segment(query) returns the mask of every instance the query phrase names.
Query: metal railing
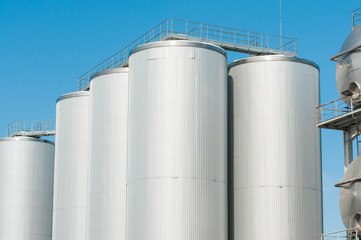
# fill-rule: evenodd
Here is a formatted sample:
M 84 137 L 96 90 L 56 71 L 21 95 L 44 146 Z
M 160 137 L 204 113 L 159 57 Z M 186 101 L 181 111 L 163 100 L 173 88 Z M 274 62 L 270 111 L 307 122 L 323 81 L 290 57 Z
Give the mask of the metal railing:
M 359 237 L 360 231 L 356 228 L 351 228 L 349 229 L 338 231 L 327 233 L 321 234 L 320 237 L 321 240 L 355 240 L 359 239 Z
M 37 137 L 55 135 L 55 120 L 35 120 L 31 121 L 15 121 L 9 124 L 7 129 L 8 133 L 7 132 L 8 137 L 21 136 L 30 136 Z
M 359 8 L 351 12 L 352 16 L 352 30 L 356 27 L 361 24 L 361 8 Z
M 318 122 L 320 123 L 333 118 L 341 116 L 354 110 L 356 105 L 359 106 L 361 105 L 361 100 L 357 99 L 353 99 L 351 94 L 351 96 L 346 96 L 330 102 L 317 107 L 318 113 Z M 353 96 L 355 96 L 355 94 L 361 94 L 361 91 L 357 92 L 353 92 Z
M 79 77 L 78 85 L 79 91 L 88 88 L 90 78 L 93 74 L 103 70 L 126 66 L 127 64 L 130 51 L 139 46 L 148 43 L 165 40 L 191 40 L 210 43 L 223 47 L 226 50 L 247 53 L 255 55 L 274 54 L 281 54 L 293 56 L 297 56 L 296 49 L 296 39 L 292 38 L 241 30 L 237 29 L 195 22 L 176 19 L 167 19 L 140 37 L 120 51 L 110 57 Z

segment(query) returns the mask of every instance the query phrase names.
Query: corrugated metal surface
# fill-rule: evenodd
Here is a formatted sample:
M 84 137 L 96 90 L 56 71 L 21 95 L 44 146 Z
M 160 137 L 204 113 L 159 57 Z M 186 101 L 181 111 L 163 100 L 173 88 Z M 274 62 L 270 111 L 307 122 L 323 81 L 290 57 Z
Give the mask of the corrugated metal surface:
M 61 97 L 56 106 L 56 135 L 54 181 L 54 195 L 53 218 L 53 240 L 85 240 L 86 234 L 86 214 L 87 200 L 88 164 L 89 160 L 88 156 L 89 146 L 89 92 L 78 92 L 67 94 Z
M 255 239 L 275 239 L 279 240 L 300 239 L 317 240 L 322 232 L 322 197 L 321 172 L 320 130 L 316 128 L 317 120 L 317 114 L 315 109 L 319 104 L 319 72 L 317 68 L 296 58 L 274 56 L 251 58 L 232 65 L 229 71 L 233 109 L 233 116 L 230 124 L 234 135 L 231 141 L 233 148 L 230 157 L 231 163 L 234 167 L 234 240 Z
M 136 52 L 130 56 L 129 91 L 130 96 L 129 119 L 129 156 L 127 194 L 127 239 L 138 240 L 202 239 L 206 240 L 227 239 L 227 114 L 226 59 L 221 50 L 217 51 L 200 46 L 195 46 L 185 41 L 171 41 L 162 45 L 150 45 L 145 49 Z
M 91 80 L 90 87 L 90 117 L 91 121 L 90 160 L 90 167 L 88 218 L 88 240 L 125 240 L 126 200 L 126 181 L 127 159 L 127 134 L 128 112 L 128 68 L 109 70 L 99 73 Z
M 54 147 L 53 143 L 42 140 L 24 137 L 8 138 L 0 139 L 0 239 L 9 240 L 51 240 L 53 195 L 53 187 Z

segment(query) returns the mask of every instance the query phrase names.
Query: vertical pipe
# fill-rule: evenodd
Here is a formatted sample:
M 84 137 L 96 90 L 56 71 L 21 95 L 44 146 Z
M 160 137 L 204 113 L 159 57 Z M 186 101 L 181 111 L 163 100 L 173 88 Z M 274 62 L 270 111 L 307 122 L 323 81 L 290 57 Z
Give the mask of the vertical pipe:
M 358 157 L 359 155 L 359 143 L 358 136 L 357 134 L 356 140 L 357 154 Z
M 353 155 L 352 154 L 353 150 L 352 141 L 350 140 L 350 136 L 348 131 L 346 129 L 344 132 L 344 170 L 346 171 L 347 168 L 351 163 L 353 159 Z

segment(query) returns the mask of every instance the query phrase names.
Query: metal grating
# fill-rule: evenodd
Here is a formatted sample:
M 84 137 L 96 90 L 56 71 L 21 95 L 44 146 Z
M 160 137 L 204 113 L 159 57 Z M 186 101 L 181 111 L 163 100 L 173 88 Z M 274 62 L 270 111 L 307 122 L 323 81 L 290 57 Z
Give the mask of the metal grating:
M 55 121 L 54 119 L 52 120 L 44 120 L 22 121 L 15 121 L 9 124 L 7 129 L 8 133 L 8 137 L 23 136 L 35 137 L 50 136 L 55 135 Z
M 128 62 L 129 52 L 135 48 L 144 44 L 158 41 L 171 40 L 190 40 L 202 42 L 211 43 L 221 47 L 226 50 L 231 51 L 245 53 L 255 55 L 280 54 L 292 56 L 296 56 L 296 39 L 292 38 L 254 32 L 219 26 L 176 19 L 167 19 L 140 37 L 123 49 L 107 59 L 79 77 L 78 86 L 78 90 L 86 90 L 89 86 L 90 77 L 95 73 L 108 69 L 126 66 Z

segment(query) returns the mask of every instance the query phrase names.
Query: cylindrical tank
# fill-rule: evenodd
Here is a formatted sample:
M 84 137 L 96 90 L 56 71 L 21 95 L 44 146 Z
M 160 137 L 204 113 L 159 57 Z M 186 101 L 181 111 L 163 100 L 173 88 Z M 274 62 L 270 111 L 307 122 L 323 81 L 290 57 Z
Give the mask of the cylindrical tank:
M 66 94 L 58 98 L 56 106 L 56 123 L 54 177 L 54 193 L 53 216 L 53 240 L 85 240 L 86 234 L 86 219 L 88 176 L 89 127 L 89 92 L 81 91 L 78 92 Z
M 129 130 L 127 200 L 127 239 L 138 240 L 182 240 L 186 239 L 199 240 L 227 240 L 227 105 L 226 54 L 222 49 L 214 45 L 187 41 L 166 41 L 143 45 L 132 52 L 129 59 Z
M 53 188 L 54 148 L 54 144 L 50 141 L 27 137 L 12 137 L 0 139 L 0 239 L 13 240 L 51 240 L 52 224 Z
M 267 240 L 271 239 L 284 240 L 294 239 L 299 240 L 317 240 L 322 232 L 322 196 L 321 171 L 320 130 L 316 127 L 317 121 L 317 114 L 315 109 L 319 104 L 319 72 L 318 65 L 310 61 L 298 58 L 282 56 L 258 56 L 235 61 L 229 65 L 230 103 L 233 107 L 233 111 L 230 115 L 230 144 L 233 145 L 229 160 L 233 166 L 233 180 L 234 190 L 232 194 L 234 198 L 234 220 L 234 240 L 254 239 Z
M 352 95 L 352 97 L 344 98 L 343 100 L 346 104 L 351 105 L 351 98 L 353 102 L 352 105 L 357 106 L 361 104 L 360 98 L 361 84 L 361 52 L 360 47 L 338 58 L 336 69 L 336 82 L 338 91 L 341 97 L 344 97 L 348 95 Z M 346 39 L 341 48 L 340 53 L 353 49 L 357 47 L 361 46 L 361 28 L 355 28 L 349 35 Z
M 348 167 L 342 180 L 343 184 L 341 185 L 340 194 L 340 211 L 343 223 L 347 229 L 357 227 L 360 232 L 361 228 L 361 182 L 360 175 L 361 177 L 361 156 L 358 156 Z
M 90 130 L 91 134 L 90 147 L 90 174 L 88 200 L 88 240 L 125 240 L 126 204 L 126 181 L 127 159 L 127 145 L 128 131 L 127 127 L 128 119 L 128 68 L 117 68 L 115 69 L 102 71 L 92 76 L 90 84 Z

